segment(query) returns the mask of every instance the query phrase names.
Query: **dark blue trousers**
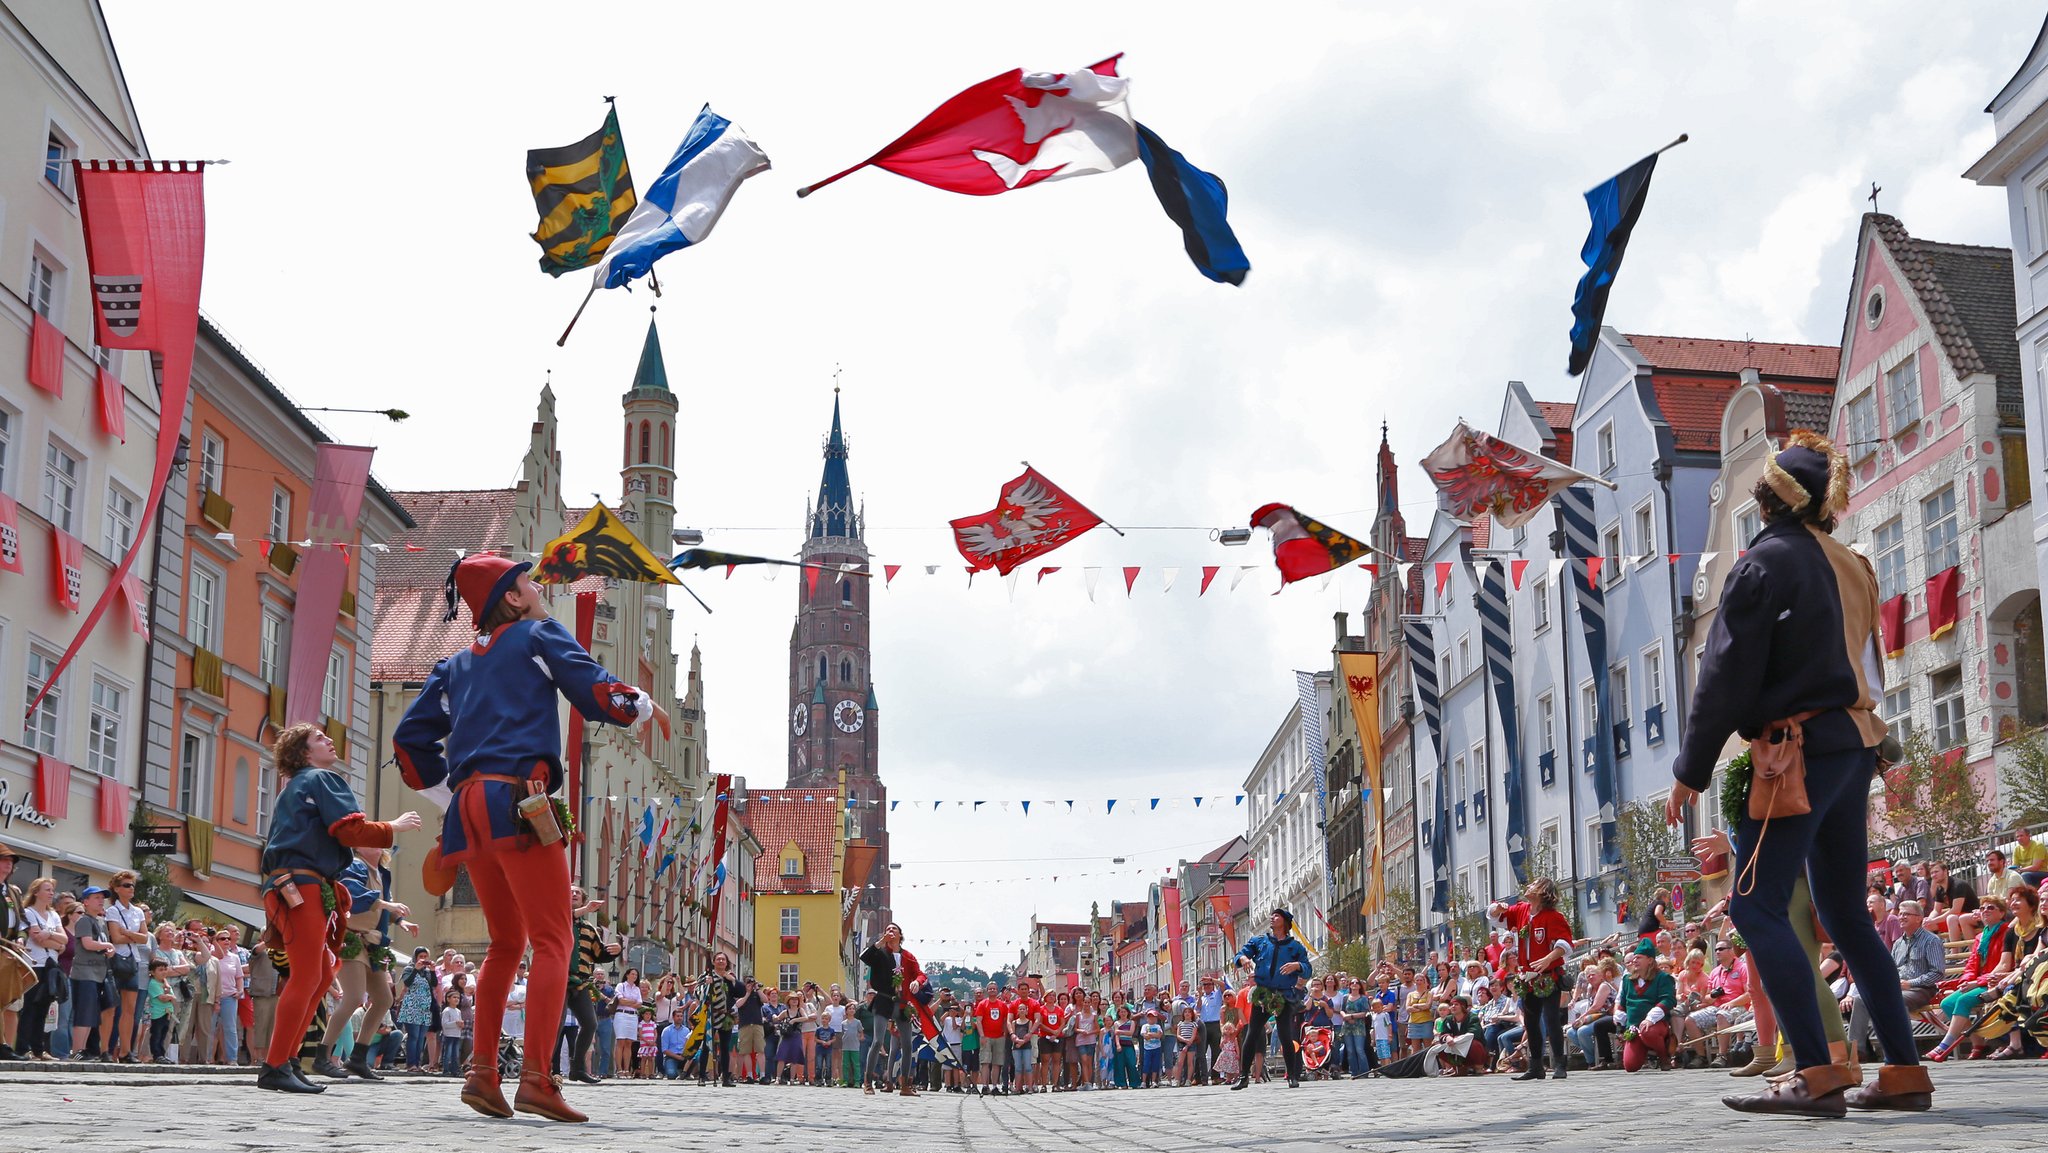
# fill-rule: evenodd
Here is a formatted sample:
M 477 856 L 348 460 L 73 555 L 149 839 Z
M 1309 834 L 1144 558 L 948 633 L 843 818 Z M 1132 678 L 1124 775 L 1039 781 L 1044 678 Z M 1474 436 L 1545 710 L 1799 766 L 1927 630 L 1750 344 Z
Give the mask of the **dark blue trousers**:
M 1868 860 L 1868 798 L 1875 767 L 1875 749 L 1806 754 L 1806 785 L 1812 812 L 1764 823 L 1745 817 L 1736 835 L 1735 884 L 1728 912 L 1746 942 L 1753 971 L 1760 976 L 1800 1069 L 1832 1062 L 1816 999 L 1810 962 L 1790 923 L 1787 910 L 1797 876 L 1807 874 L 1815 912 L 1856 977 L 1887 1064 L 1916 1065 L 1918 1057 L 1894 962 L 1865 908 L 1865 871 Z

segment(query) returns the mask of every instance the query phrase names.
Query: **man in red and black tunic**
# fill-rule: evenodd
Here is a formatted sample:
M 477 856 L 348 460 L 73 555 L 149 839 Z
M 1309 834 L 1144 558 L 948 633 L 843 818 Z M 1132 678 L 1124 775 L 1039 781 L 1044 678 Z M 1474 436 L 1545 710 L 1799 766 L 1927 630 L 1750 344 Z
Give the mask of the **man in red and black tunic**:
M 1516 1081 L 1539 1080 L 1544 1077 L 1546 1041 L 1554 1063 L 1556 1080 L 1567 1076 L 1567 1054 L 1563 1033 L 1562 997 L 1566 989 L 1562 967 L 1572 945 L 1571 925 L 1557 909 L 1557 888 L 1549 878 L 1538 878 L 1525 887 L 1522 902 L 1494 902 L 1488 909 L 1489 918 L 1516 932 L 1518 957 L 1521 967 L 1523 1020 L 1529 1055 L 1529 1067 Z

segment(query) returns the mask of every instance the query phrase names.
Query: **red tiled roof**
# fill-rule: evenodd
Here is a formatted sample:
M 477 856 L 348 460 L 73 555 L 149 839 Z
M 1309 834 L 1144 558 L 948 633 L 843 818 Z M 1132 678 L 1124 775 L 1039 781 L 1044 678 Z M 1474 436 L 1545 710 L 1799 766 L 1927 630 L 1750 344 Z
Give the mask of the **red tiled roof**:
M 1555 445 L 1550 454 L 1553 459 L 1569 463 L 1572 459 L 1572 446 L 1573 442 L 1572 425 L 1576 407 L 1575 403 L 1536 401 L 1536 406 L 1553 434 Z
M 1658 408 L 1672 430 L 1677 451 L 1718 452 L 1721 423 L 1729 398 L 1739 386 L 1738 372 L 1745 367 L 1756 367 L 1761 377 L 1786 393 L 1833 394 L 1841 350 L 1834 346 L 1784 344 L 1698 338 L 1625 335 L 1626 339 L 1652 366 L 1652 385 Z
M 743 821 L 761 845 L 753 884 L 762 893 L 797 891 L 806 892 L 837 891 L 840 883 L 834 874 L 833 845 L 839 815 L 837 790 L 771 789 L 748 789 Z M 780 875 L 781 852 L 793 839 L 803 856 L 806 874 L 792 889 Z
M 445 621 L 446 605 L 443 591 L 456 548 L 472 552 L 506 544 L 517 494 L 513 489 L 399 492 L 392 495 L 417 526 L 378 561 L 377 608 L 372 645 L 372 680 L 422 683 L 439 660 L 471 642 L 474 635 L 465 613 L 455 622 Z
M 1625 334 L 1625 339 L 1645 357 L 1655 371 L 1677 373 L 1737 374 L 1744 367 L 1754 367 L 1766 378 L 1801 378 L 1832 381 L 1837 376 L 1840 354 L 1838 346 L 1753 342 L 1734 340 Z

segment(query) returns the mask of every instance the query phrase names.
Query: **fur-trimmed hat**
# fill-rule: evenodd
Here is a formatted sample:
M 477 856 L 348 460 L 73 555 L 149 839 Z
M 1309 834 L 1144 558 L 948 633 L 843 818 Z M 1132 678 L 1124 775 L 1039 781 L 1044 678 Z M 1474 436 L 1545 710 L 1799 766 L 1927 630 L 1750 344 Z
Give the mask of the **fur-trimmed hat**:
M 1847 457 L 1824 437 L 1809 430 L 1797 429 L 1787 436 L 1784 448 L 1766 463 L 1764 475 L 1767 486 L 1796 514 L 1806 514 L 1815 500 L 1820 499 L 1819 519 L 1834 519 L 1846 511 L 1849 485 Z
M 479 630 L 503 596 L 514 587 L 519 576 L 533 567 L 531 562 L 513 562 L 507 558 L 486 554 L 463 556 L 452 566 L 446 581 L 447 621 L 457 620 L 457 596 L 470 610 L 474 626 Z

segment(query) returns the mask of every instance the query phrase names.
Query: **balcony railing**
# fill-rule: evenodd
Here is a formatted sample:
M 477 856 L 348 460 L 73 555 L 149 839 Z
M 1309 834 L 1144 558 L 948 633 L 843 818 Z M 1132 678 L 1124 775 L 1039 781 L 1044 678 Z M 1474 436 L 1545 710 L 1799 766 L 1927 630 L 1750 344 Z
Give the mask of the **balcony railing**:
M 201 500 L 201 514 L 204 520 L 222 532 L 231 531 L 234 507 L 226 498 L 217 492 L 204 491 Z
M 219 656 L 202 647 L 194 647 L 192 662 L 192 687 L 196 690 L 220 698 L 225 698 L 225 674 L 223 661 Z

